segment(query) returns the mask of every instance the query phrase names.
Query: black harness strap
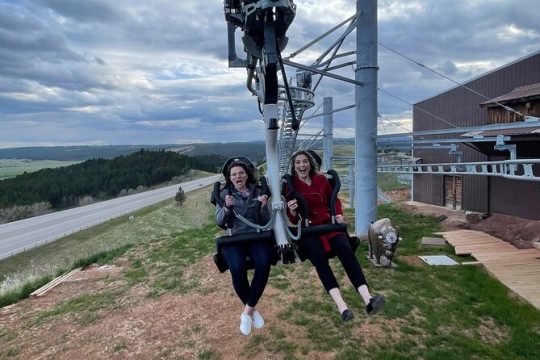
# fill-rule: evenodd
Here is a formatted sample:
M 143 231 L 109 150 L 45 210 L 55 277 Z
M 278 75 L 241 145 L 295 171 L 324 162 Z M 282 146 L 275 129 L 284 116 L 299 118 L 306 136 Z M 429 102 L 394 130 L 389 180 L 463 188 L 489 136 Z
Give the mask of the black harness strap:
M 275 240 L 273 231 L 260 231 L 262 232 L 247 233 L 221 236 L 216 238 L 216 252 L 213 257 L 215 263 L 221 273 L 226 271 L 230 268 L 225 258 L 222 253 L 222 247 L 229 245 L 237 245 L 252 242 L 266 242 L 275 245 Z M 222 191 L 220 182 L 215 182 L 210 201 L 214 205 L 218 205 L 225 209 L 225 203 L 221 196 Z M 226 230 L 232 228 L 235 215 L 232 207 L 229 207 L 225 226 L 220 225 L 221 228 Z M 260 225 L 261 219 L 260 214 L 261 202 L 256 201 L 256 223 Z M 266 180 L 263 176 L 261 179 L 262 190 L 262 194 L 270 195 Z M 248 257 L 246 260 L 248 269 L 254 269 L 253 261 Z M 274 265 L 278 262 L 277 249 L 272 264 Z M 228 195 L 232 195 L 232 186 L 228 186 L 227 190 Z M 250 195 L 251 199 L 255 197 L 255 192 Z
M 210 202 L 211 202 L 215 207 L 218 203 L 220 207 L 225 208 L 226 206 L 224 201 L 221 197 L 221 184 L 219 181 L 214 183 L 213 189 Z M 217 225 L 221 228 L 225 230 L 232 227 L 232 226 L 234 219 L 234 215 L 232 211 L 232 209 L 228 212 L 225 225 Z
M 309 222 L 309 207 L 304 197 L 299 193 L 295 189 L 292 176 L 289 174 L 285 174 L 284 177 L 286 183 L 285 185 L 286 187 L 283 192 L 285 194 L 287 199 L 296 199 L 298 203 L 301 216 L 304 220 L 302 231 L 304 231 L 304 227 L 310 227 Z M 341 185 L 338 174 L 335 170 L 330 169 L 326 172 L 331 176 L 330 184 L 332 188 L 332 192 L 330 196 L 329 203 L 329 211 L 333 222 L 335 221 L 336 211 L 335 205 L 338 193 L 340 189 Z
M 330 184 L 332 188 L 332 192 L 330 198 L 330 203 L 329 205 L 333 223 L 335 222 L 336 210 L 335 206 L 338 193 L 340 189 L 341 185 L 340 179 L 336 171 L 332 169 L 327 170 L 327 174 L 331 175 L 331 179 L 329 179 Z
M 329 180 L 332 190 L 329 201 L 329 210 L 333 224 L 309 225 L 309 207 L 304 197 L 295 190 L 292 176 L 289 174 L 284 175 L 285 183 L 286 181 L 285 188 L 283 192 L 286 196 L 287 199 L 296 199 L 299 206 L 299 212 L 304 220 L 301 226 L 301 236 L 300 241 L 310 236 L 318 236 L 334 232 L 341 232 L 345 234 L 354 254 L 359 244 L 359 238 L 349 236 L 347 230 L 347 224 L 341 224 L 335 223 L 336 211 L 335 203 L 341 186 L 339 176 L 335 170 L 331 169 L 326 172 L 332 177 Z M 298 241 L 296 244 L 297 252 L 303 262 L 306 259 L 304 254 L 302 253 L 300 245 Z M 331 258 L 335 256 L 335 255 L 331 250 L 327 257 Z
M 296 199 L 299 207 L 299 213 L 302 219 L 306 220 L 305 226 L 309 226 L 309 208 L 306 201 L 304 197 L 297 192 L 294 186 L 292 176 L 289 174 L 285 174 L 284 177 L 285 181 L 284 188 L 282 192 L 285 196 L 286 199 Z

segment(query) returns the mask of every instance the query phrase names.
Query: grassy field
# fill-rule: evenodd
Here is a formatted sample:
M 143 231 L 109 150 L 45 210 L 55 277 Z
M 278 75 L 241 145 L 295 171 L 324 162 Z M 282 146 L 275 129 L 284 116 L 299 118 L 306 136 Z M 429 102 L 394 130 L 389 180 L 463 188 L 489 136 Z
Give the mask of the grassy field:
M 411 186 L 403 184 L 398 181 L 398 173 L 377 173 L 377 185 L 381 190 L 386 191 L 390 190 L 399 189 L 409 188 Z M 345 145 L 341 144 L 334 146 L 334 156 L 354 156 L 354 145 Z M 341 177 L 348 176 L 348 166 L 346 162 L 338 162 L 336 161 L 334 165 L 334 170 L 336 170 Z M 385 156 L 389 158 L 393 158 L 393 155 L 386 155 L 382 154 L 381 156 Z M 405 153 L 398 153 L 397 155 L 401 156 L 405 156 Z M 390 163 L 393 161 L 383 161 L 386 163 Z
M 0 261 L 0 295 L 5 296 L 4 301 L 0 296 L 0 306 L 5 305 L 9 298 L 14 298 L 26 282 L 32 282 L 31 288 L 48 281 L 54 276 L 78 266 L 83 262 L 105 256 L 110 252 L 115 256 L 118 249 L 122 249 L 121 253 L 136 244 L 152 242 L 160 239 L 172 237 L 179 232 L 189 227 L 195 227 L 209 222 L 208 189 L 199 189 L 187 194 L 187 200 L 185 206 L 178 206 L 174 200 L 169 200 L 146 208 L 132 214 L 127 215 L 76 233 L 43 246 Z M 133 221 L 128 221 L 129 215 L 133 215 Z M 27 293 L 29 288 L 23 292 Z
M 371 287 L 387 297 L 388 305 L 381 314 L 369 319 L 357 310 L 363 307 L 358 296 L 348 284 L 343 268 L 336 261 L 332 261 L 346 300 L 358 316 L 352 323 L 342 324 L 332 302 L 320 285 L 308 263 L 272 267 L 269 285 L 275 290 L 265 295 L 264 302 L 277 311 L 276 319 L 269 319 L 266 330 L 241 339 L 234 357 L 244 359 L 261 358 L 260 354 L 277 359 L 331 358 L 340 359 L 502 359 L 536 359 L 540 351 L 540 312 L 508 292 L 506 288 L 480 268 L 463 266 L 445 267 L 431 267 L 411 260 L 420 255 L 447 254 L 458 261 L 469 260 L 454 256 L 451 246 L 433 248 L 420 245 L 420 238 L 439 230 L 439 224 L 435 218 L 410 214 L 385 204 L 379 208 L 379 217 L 390 217 L 405 239 L 398 249 L 397 268 L 381 269 L 370 266 L 365 258 L 367 245 L 362 243 L 357 253 Z M 0 274 L 7 274 L 15 269 L 22 271 L 33 262 L 36 270 L 48 263 L 56 263 L 57 268 L 71 268 L 69 264 L 81 257 L 79 264 L 91 262 L 113 263 L 120 257 L 130 260 L 123 274 L 126 285 L 68 300 L 27 319 L 27 327 L 34 328 L 72 319 L 83 327 L 103 320 L 103 314 L 110 314 L 145 300 L 126 297 L 131 288 L 144 284 L 146 298 L 158 299 L 166 295 L 207 294 L 209 302 L 215 290 L 200 282 L 200 277 L 209 275 L 185 270 L 214 250 L 214 236 L 219 230 L 212 223 L 212 208 L 208 203 L 208 188 L 189 194 L 184 207 L 166 202 L 135 214 L 135 222 L 122 218 L 67 238 L 57 243 L 0 263 Z M 204 326 L 200 325 L 191 332 L 182 334 L 182 341 L 174 344 L 162 358 L 174 358 L 166 355 L 187 346 L 201 349 L 196 354 L 198 359 L 227 359 L 221 348 L 206 339 Z M 131 350 L 128 339 L 115 342 L 113 351 L 129 355 Z M 0 327 L 0 343 L 7 339 L 12 345 L 17 335 Z M 0 350 L 0 358 L 9 351 L 16 353 L 23 350 L 13 345 L 8 349 Z M 348 210 L 347 217 L 352 220 L 353 214 Z M 230 282 L 225 273 L 221 279 Z
M 65 161 L 43 160 L 12 159 L 0 159 L 0 180 L 14 177 L 17 175 L 23 174 L 25 172 L 33 172 L 45 168 L 54 168 L 58 167 L 67 166 L 78 163 L 80 161 Z
M 365 270 L 366 276 L 373 289 L 384 293 L 388 300 L 388 304 L 381 316 L 370 320 L 368 324 L 379 324 L 370 329 L 381 332 L 375 342 L 365 319 L 350 325 L 341 324 L 332 303 L 324 292 L 305 279 L 309 265 L 305 263 L 294 267 L 274 267 L 271 277 L 270 284 L 286 291 L 294 289 L 295 293 L 300 299 L 287 306 L 280 314 L 280 318 L 293 326 L 299 327 L 297 334 L 307 334 L 297 341 L 288 339 L 281 329 L 276 329 L 268 336 L 253 338 L 245 348 L 245 355 L 254 355 L 264 349 L 274 349 L 287 359 L 303 358 L 314 347 L 323 352 L 330 352 L 337 359 L 533 359 L 540 353 L 540 312 L 508 292 L 505 287 L 481 269 L 472 267 L 431 267 L 420 264 L 412 265 L 403 260 L 420 255 L 446 254 L 460 262 L 467 260 L 453 255 L 452 246 L 436 248 L 423 246 L 418 243 L 421 238 L 439 230 L 439 224 L 434 218 L 409 214 L 384 204 L 379 209 L 379 217 L 389 217 L 398 225 L 404 240 L 398 250 L 398 268 L 381 270 L 371 267 L 363 256 L 367 251 L 366 243 L 362 243 L 357 254 Z M 363 308 L 359 298 L 351 287 L 343 286 L 344 298 L 353 309 Z M 343 279 L 342 285 L 347 283 L 343 268 L 336 264 L 337 272 Z
M 392 173 L 378 173 L 377 176 L 377 184 L 380 189 L 384 191 L 399 189 L 410 188 L 410 185 L 403 184 L 398 181 L 398 174 Z

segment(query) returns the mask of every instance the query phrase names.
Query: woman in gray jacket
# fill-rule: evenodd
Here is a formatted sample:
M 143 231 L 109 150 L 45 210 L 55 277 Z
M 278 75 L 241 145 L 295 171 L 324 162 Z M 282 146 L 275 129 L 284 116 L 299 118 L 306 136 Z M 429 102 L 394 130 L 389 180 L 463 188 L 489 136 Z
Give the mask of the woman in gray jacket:
M 255 308 L 264 290 L 268 280 L 274 249 L 271 243 L 267 241 L 249 241 L 238 244 L 223 246 L 222 251 L 230 269 L 234 290 L 244 305 L 244 309 L 240 317 L 240 330 L 245 336 L 250 334 L 252 326 L 258 329 L 263 327 L 264 321 L 261 315 Z M 225 174 L 226 182 L 225 189 L 221 191 L 220 196 L 224 201 L 225 207 L 216 204 L 216 221 L 218 225 L 225 226 L 229 216 L 233 216 L 232 227 L 229 225 L 233 235 L 251 233 L 256 233 L 256 229 L 248 225 L 232 214 L 232 210 L 253 223 L 257 223 L 257 219 L 262 223 L 268 222 L 269 216 L 267 205 L 268 198 L 256 185 L 256 181 L 252 169 L 246 163 L 239 161 L 233 161 L 229 166 Z M 250 285 L 247 274 L 248 266 L 246 260 L 248 255 L 254 264 L 254 274 Z

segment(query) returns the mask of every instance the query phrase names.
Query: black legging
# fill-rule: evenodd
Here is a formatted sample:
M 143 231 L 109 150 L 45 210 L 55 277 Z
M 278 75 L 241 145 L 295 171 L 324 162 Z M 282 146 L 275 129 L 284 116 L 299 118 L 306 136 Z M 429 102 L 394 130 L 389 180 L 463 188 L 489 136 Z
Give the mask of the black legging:
M 322 242 L 318 237 L 310 236 L 302 239 L 302 248 L 307 257 L 314 266 L 321 281 L 327 292 L 334 288 L 340 288 L 329 264 L 328 256 L 324 249 Z M 368 285 L 359 262 L 351 248 L 348 240 L 344 234 L 339 234 L 329 240 L 332 251 L 338 257 L 344 268 L 356 291 L 360 285 Z
M 223 247 L 223 253 L 228 264 L 232 279 L 234 289 L 243 304 L 254 308 L 262 295 L 268 280 L 273 254 L 273 248 L 270 244 L 262 242 L 254 242 L 240 245 L 228 245 Z M 247 254 L 252 259 L 255 267 L 254 274 L 250 285 L 248 280 L 246 258 Z

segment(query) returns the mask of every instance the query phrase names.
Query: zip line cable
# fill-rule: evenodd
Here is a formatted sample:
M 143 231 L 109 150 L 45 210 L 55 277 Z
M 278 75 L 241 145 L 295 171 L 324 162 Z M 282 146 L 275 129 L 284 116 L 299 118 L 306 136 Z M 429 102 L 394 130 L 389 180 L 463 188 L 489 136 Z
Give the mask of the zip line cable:
M 378 116 L 378 118 L 385 134 L 388 135 L 388 133 L 385 126 L 384 125 L 383 120 L 382 122 L 382 117 L 380 116 Z
M 460 127 L 456 125 L 434 114 L 430 113 L 430 112 L 419 107 L 397 96 L 392 94 L 389 92 L 378 87 L 377 89 L 382 92 L 386 94 L 415 108 L 423 112 L 440 120 L 443 122 L 456 128 Z
M 294 57 L 344 25 L 348 22 L 351 22 L 342 35 L 311 65 L 318 66 L 327 54 L 332 52 L 330 59 L 324 62 L 324 66 L 328 68 L 334 58 L 341 56 L 338 52 L 345 39 L 352 31 L 356 26 L 357 14 L 355 14 L 316 39 L 304 47 L 288 56 L 287 59 Z M 410 61 L 419 66 L 432 72 L 437 75 L 446 79 L 487 100 L 491 99 L 483 94 L 447 76 L 440 72 L 435 70 L 412 58 L 382 43 L 377 42 L 378 45 Z M 424 113 L 439 120 L 444 123 L 454 128 L 460 127 L 420 107 L 415 105 L 388 91 L 378 87 L 379 91 Z M 407 129 L 380 114 L 378 114 L 383 130 L 388 133 L 384 124 L 383 119 L 408 132 L 412 132 L 412 130 Z M 495 101 L 493 102 L 508 111 L 522 116 L 524 115 L 508 106 L 502 104 L 499 102 Z M 300 127 L 301 129 L 309 118 L 319 116 L 323 114 L 314 115 L 320 107 L 320 104 L 312 113 L 312 115 L 306 117 Z M 320 76 L 313 90 L 314 92 L 322 79 L 322 76 Z M 314 139 L 307 145 L 307 149 L 314 144 Z M 348 52 L 347 55 L 353 54 L 353 52 Z M 346 106 L 343 110 L 350 108 Z
M 412 132 L 412 128 L 411 130 L 405 128 L 405 127 L 398 123 L 391 120 L 384 116 L 379 113 L 378 116 L 378 117 L 387 121 L 398 127 L 399 127 L 404 130 L 408 133 Z M 381 121 L 382 123 L 382 120 Z
M 464 84 L 457 81 L 423 64 L 396 50 L 393 49 L 379 42 L 378 43 L 379 45 L 396 54 L 403 57 L 419 66 L 424 68 L 452 82 L 466 89 L 483 98 L 487 100 L 492 99 L 485 95 L 469 87 Z M 516 110 L 508 106 L 504 105 L 497 101 L 493 102 L 506 110 L 514 113 L 521 116 L 525 116 L 523 114 Z
M 334 58 L 340 56 L 337 52 L 343 43 L 345 39 L 352 31 L 356 26 L 357 14 L 353 15 L 314 40 L 302 48 L 288 56 L 287 59 L 291 58 L 297 55 L 349 22 L 349 26 L 333 45 L 320 56 L 312 66 L 317 66 L 330 51 L 334 50 L 330 59 L 323 64 L 328 68 Z M 459 82 L 440 72 L 435 70 L 416 60 L 378 41 L 377 44 L 393 53 L 398 55 L 406 59 L 423 68 L 428 70 L 441 77 L 446 79 L 459 86 L 489 101 L 490 98 L 460 82 Z M 438 116 L 395 95 L 388 91 L 378 87 L 377 89 L 383 93 L 408 105 L 455 128 L 460 127 Z M 523 114 L 516 110 L 497 101 L 493 102 L 507 111 L 523 116 Z M 315 84 L 314 92 L 322 79 L 322 75 Z M 317 111 L 319 107 L 311 113 L 313 114 Z M 306 120 L 314 116 L 310 115 Z M 346 54 L 353 54 L 352 51 Z M 388 118 L 383 118 L 391 122 Z M 397 125 L 404 129 L 401 125 Z M 383 115 L 377 114 L 381 117 Z M 405 131 L 410 132 L 410 130 Z

